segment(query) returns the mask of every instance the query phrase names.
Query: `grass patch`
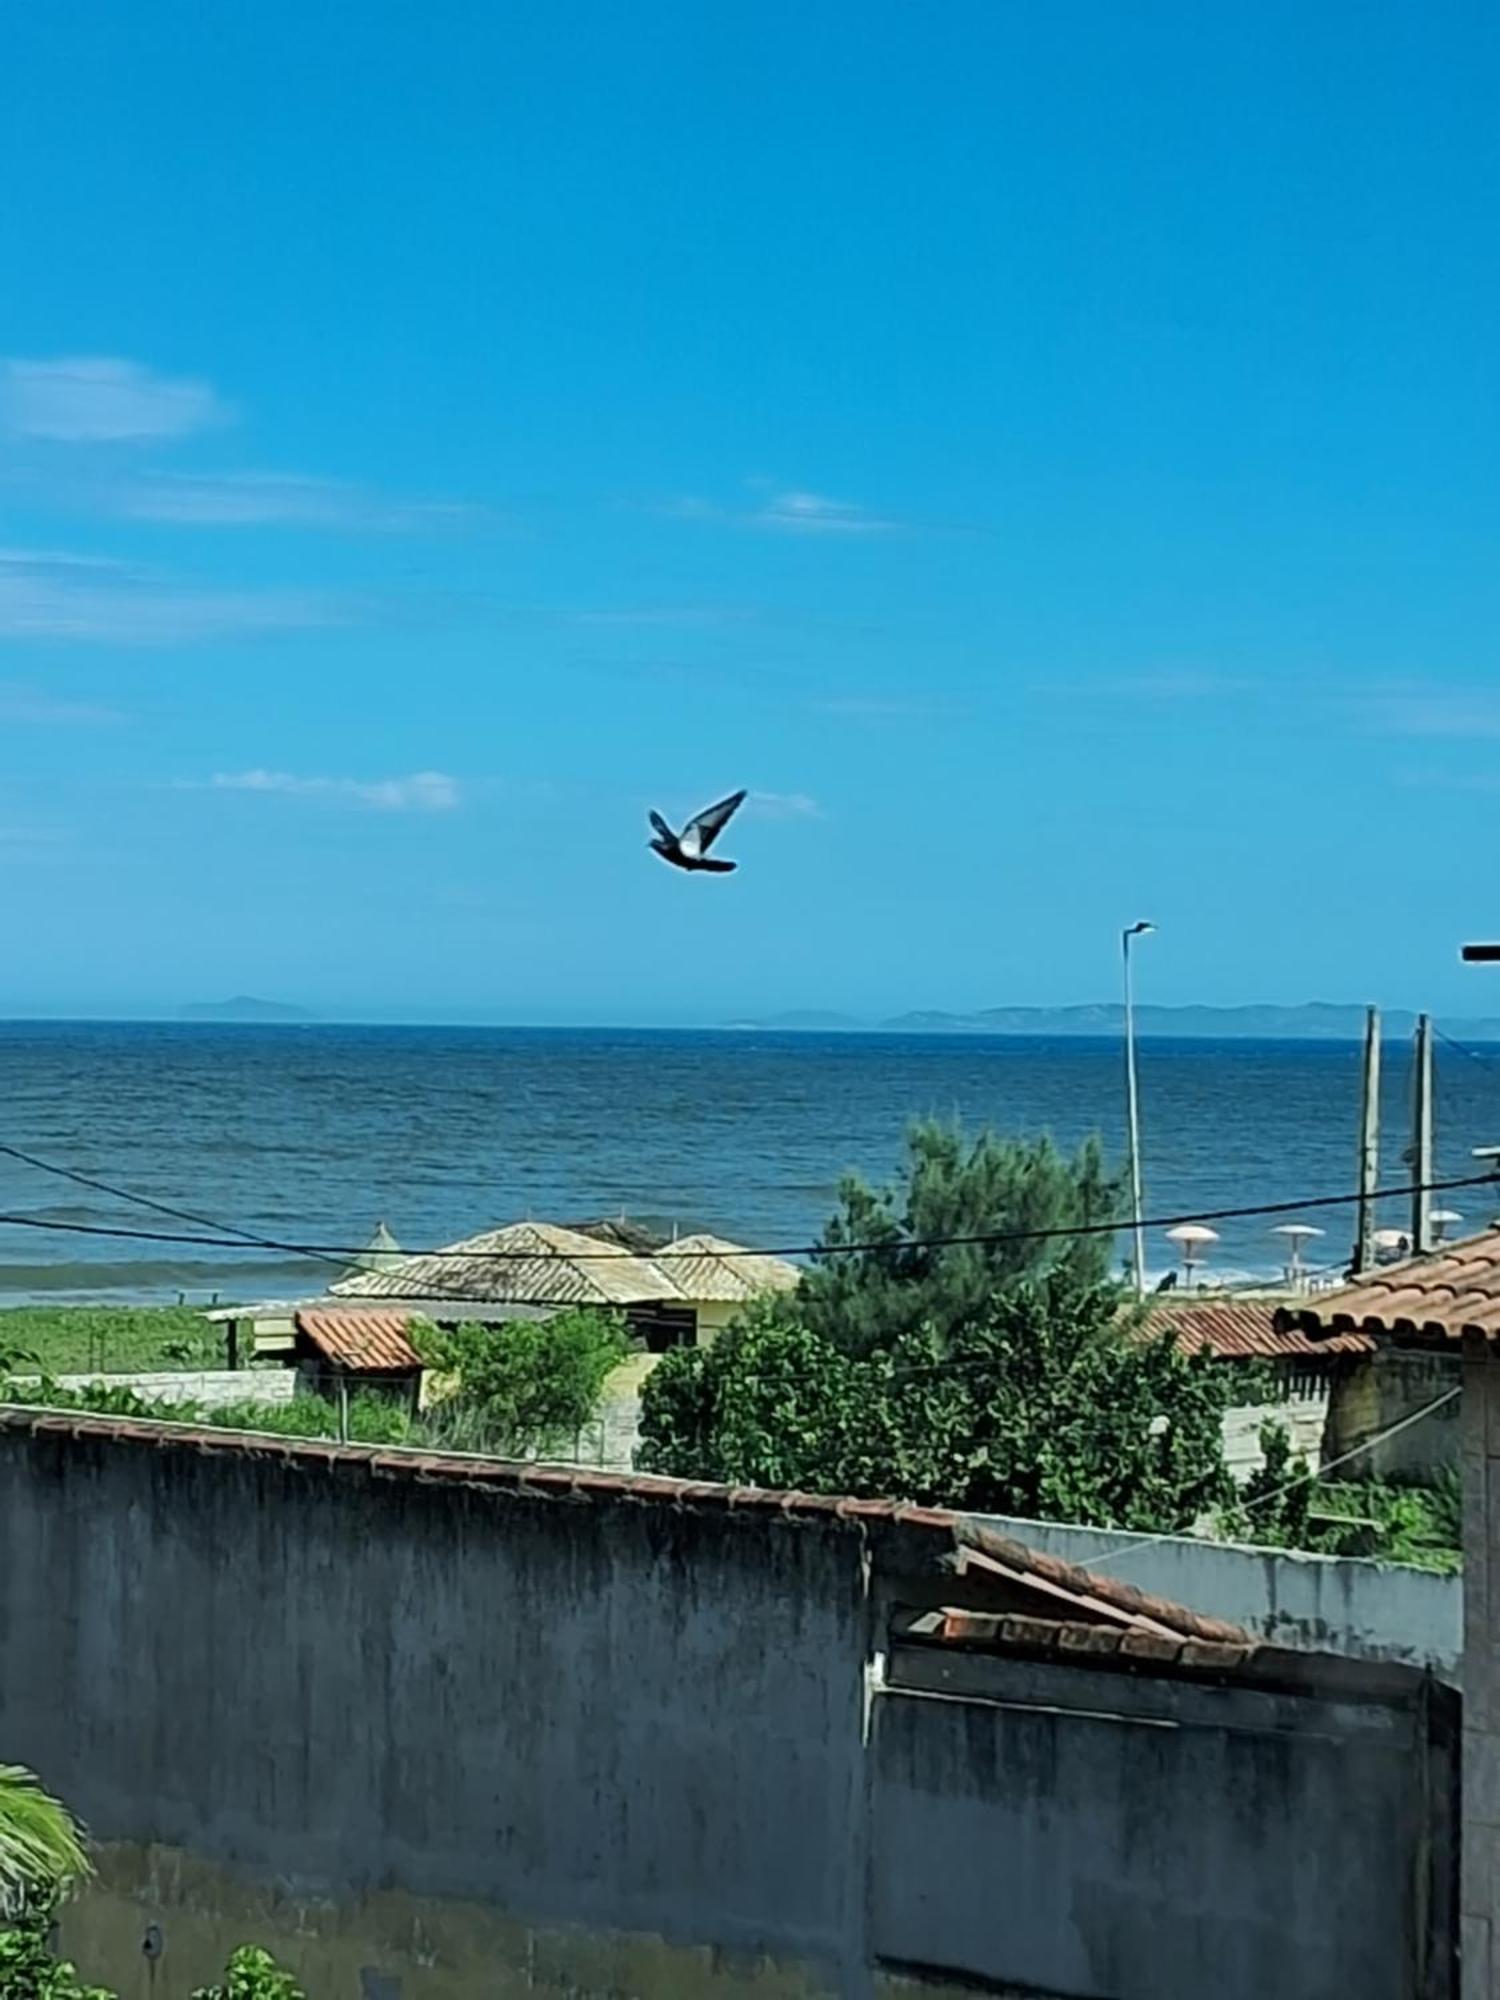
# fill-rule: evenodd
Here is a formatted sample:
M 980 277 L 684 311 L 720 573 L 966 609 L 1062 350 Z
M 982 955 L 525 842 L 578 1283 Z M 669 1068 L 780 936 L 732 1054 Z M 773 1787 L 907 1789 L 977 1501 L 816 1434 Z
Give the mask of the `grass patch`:
M 30 1305 L 0 1309 L 0 1368 L 56 1375 L 94 1371 L 114 1373 L 216 1368 L 225 1366 L 225 1329 L 208 1325 L 197 1310 L 176 1306 L 62 1306 Z

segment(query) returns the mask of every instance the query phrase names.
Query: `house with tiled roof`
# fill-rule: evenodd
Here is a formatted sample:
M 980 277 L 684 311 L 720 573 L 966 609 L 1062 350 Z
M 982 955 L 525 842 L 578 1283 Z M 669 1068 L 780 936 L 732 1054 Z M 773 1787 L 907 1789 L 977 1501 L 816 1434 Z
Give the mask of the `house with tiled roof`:
M 212 1308 L 204 1317 L 224 1327 L 231 1368 L 243 1354 L 293 1367 L 316 1392 L 334 1397 L 356 1386 L 423 1401 L 423 1366 L 410 1341 L 413 1325 L 503 1324 L 590 1307 L 619 1315 L 638 1349 L 608 1380 L 601 1410 L 600 1462 L 628 1468 L 638 1438 L 641 1388 L 657 1358 L 672 1347 L 710 1342 L 758 1295 L 795 1289 L 799 1267 L 705 1231 L 675 1237 L 622 1217 L 572 1226 L 527 1220 L 476 1234 L 432 1251 L 402 1254 L 383 1224 L 369 1247 L 320 1299 Z
M 1275 1389 L 1235 1403 L 1225 1427 L 1226 1459 L 1239 1477 L 1259 1461 L 1259 1431 L 1264 1421 L 1280 1421 L 1288 1430 L 1294 1450 L 1314 1464 L 1327 1464 L 1382 1440 L 1367 1451 L 1366 1469 L 1376 1477 L 1427 1477 L 1458 1462 L 1455 1423 L 1392 1428 L 1431 1399 L 1451 1375 L 1451 1360 L 1385 1350 L 1372 1332 L 1353 1322 L 1315 1339 L 1296 1317 L 1296 1307 L 1270 1297 L 1162 1300 L 1151 1307 L 1142 1326 L 1149 1336 L 1172 1331 L 1187 1352 L 1206 1351 L 1225 1364 L 1257 1363 Z M 1309 1309 L 1315 1315 L 1341 1294 L 1330 1293 Z

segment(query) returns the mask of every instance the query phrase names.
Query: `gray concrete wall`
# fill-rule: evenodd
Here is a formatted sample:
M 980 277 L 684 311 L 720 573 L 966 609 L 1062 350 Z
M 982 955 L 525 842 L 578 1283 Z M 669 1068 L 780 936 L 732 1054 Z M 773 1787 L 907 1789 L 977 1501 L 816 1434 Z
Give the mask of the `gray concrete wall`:
M 1328 1557 L 1166 1536 L 1150 1537 L 1006 1517 L 977 1517 L 1009 1537 L 1084 1567 L 1092 1565 L 1123 1582 L 1236 1624 L 1276 1644 L 1338 1653 L 1353 1658 L 1394 1661 L 1431 1669 L 1456 1685 L 1462 1665 L 1463 1578 L 1359 1559 Z
M 1357 1968 L 1377 1897 L 1382 1939 L 1419 1920 L 1393 1881 L 1447 1835 L 1439 1816 L 1420 1826 L 1391 1769 L 1421 1782 L 1410 1711 L 1425 1683 L 1391 1668 L 1388 1697 L 1307 1698 L 1270 1730 L 1234 1688 L 1234 1655 L 1196 1696 L 1217 1713 L 1199 1732 L 1219 1748 L 1189 1757 L 1181 1712 L 1142 1721 L 1141 1702 L 1178 1700 L 1145 1657 L 1112 1674 L 1058 1666 L 1041 1707 L 1071 1711 L 1067 1729 L 1040 1733 L 1021 1683 L 929 1698 L 880 1677 L 896 1606 L 951 1601 L 955 1522 L 871 1503 L 799 1503 L 320 1445 L 0 1414 L 0 1684 L 5 1747 L 81 1811 L 101 1845 L 101 1885 L 69 1914 L 66 1938 L 87 1972 L 134 2000 L 176 2000 L 215 1975 L 231 1945 L 253 1938 L 277 1950 L 322 2000 L 454 2000 L 492 1990 L 593 1996 L 874 1995 L 988 1980 L 1110 2000 L 1193 2000 L 1252 1988 L 1199 1977 L 1248 1947 L 1245 1908 L 1296 1898 L 1297 1922 L 1255 1938 L 1256 2000 L 1325 2000 L 1324 1970 L 1340 1953 Z M 971 1903 L 1010 1877 L 1074 1915 L 1066 1925 L 982 1922 Z M 1345 1889 L 1322 1907 L 1327 1940 L 1306 1965 L 1293 1857 L 1317 1873 L 1334 1853 Z M 1215 1864 L 1167 1871 L 1152 1890 L 1140 1860 L 1160 1823 Z M 146 1923 L 159 1925 L 167 1951 L 153 1970 L 138 1951 Z M 1353 1809 L 1331 1820 L 1333 1770 L 1346 1769 Z M 1376 1670 L 1319 1661 L 1338 1680 Z M 1239 1739 L 1272 1740 L 1257 1762 Z
M 7 1754 L 26 1758 L 106 1842 L 165 1849 L 246 1877 L 277 1880 L 300 1900 L 359 1900 L 395 1884 L 411 1899 L 454 1899 L 527 1922 L 784 1956 L 832 1968 L 863 1946 L 862 1714 L 866 1611 L 859 1530 L 839 1519 L 775 1534 L 724 1511 L 497 1497 L 477 1487 L 332 1469 L 338 1454 L 253 1452 L 236 1436 L 210 1452 L 183 1441 L 125 1444 L 86 1430 L 78 1437 L 0 1433 L 0 1669 Z
M 1452 1857 L 1426 1851 L 1435 1805 L 1428 1791 L 1430 1719 L 1422 1702 L 1351 1701 L 1274 1686 L 1207 1686 L 1042 1660 L 963 1655 L 956 1660 L 914 1652 L 878 1713 L 872 1900 L 875 1948 L 884 1959 L 982 1981 L 986 1988 L 1088 2000 L 1252 2000 L 1291 1994 L 1405 2000 L 1452 1994 L 1452 1949 L 1433 1954 L 1426 1926 L 1430 1900 L 1452 1896 Z

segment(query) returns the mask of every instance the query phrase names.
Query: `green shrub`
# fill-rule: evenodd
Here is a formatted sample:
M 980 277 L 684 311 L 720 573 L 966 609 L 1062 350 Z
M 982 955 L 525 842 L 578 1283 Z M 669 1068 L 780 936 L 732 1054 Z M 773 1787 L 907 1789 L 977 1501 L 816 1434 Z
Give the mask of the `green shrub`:
M 427 1326 L 414 1329 L 413 1339 L 428 1367 L 452 1380 L 448 1391 L 425 1412 L 424 1429 L 445 1448 L 521 1456 L 572 1450 L 582 1429 L 596 1417 L 606 1378 L 631 1349 L 629 1339 L 619 1318 L 596 1310 L 580 1308 L 539 1321 L 513 1320 L 498 1325 L 466 1323 L 450 1330 Z

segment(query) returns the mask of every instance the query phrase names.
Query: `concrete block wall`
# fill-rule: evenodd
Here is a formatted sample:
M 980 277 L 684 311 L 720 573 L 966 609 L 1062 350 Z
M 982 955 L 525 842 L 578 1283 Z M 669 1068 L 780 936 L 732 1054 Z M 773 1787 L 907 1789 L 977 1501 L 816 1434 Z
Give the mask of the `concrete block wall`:
M 1330 1404 L 1329 1392 L 1323 1389 L 1312 1395 L 1291 1397 L 1274 1403 L 1237 1405 L 1226 1411 L 1221 1427 L 1226 1465 L 1232 1477 L 1241 1485 L 1265 1463 L 1261 1442 L 1262 1427 L 1269 1422 L 1287 1430 L 1293 1454 L 1303 1456 L 1312 1467 L 1318 1465 L 1322 1458 Z
M 1417 1720 L 1454 1697 L 1408 1668 L 1278 1653 L 1269 1670 L 1253 1645 L 1153 1640 L 1102 1670 L 1096 1627 L 1056 1623 L 1053 1604 L 1089 1605 L 1052 1571 L 1046 1611 L 979 1652 L 984 1680 L 900 1678 L 911 1618 L 964 1598 L 969 1525 L 935 1512 L 102 1420 L 0 1411 L 0 1754 L 25 1760 L 85 1817 L 101 1847 L 100 1884 L 69 1911 L 65 1939 L 86 1972 L 134 2000 L 186 2000 L 242 1941 L 272 1946 L 319 2000 L 462 2000 L 486 1992 L 699 2000 L 875 2000 L 899 1990 L 1068 1993 L 1094 2000 L 1204 2000 L 1206 1967 L 1219 2000 L 1328 2000 L 1328 1967 L 1353 1967 L 1361 2000 L 1452 2000 L 1441 1977 L 1394 1987 L 1391 1967 L 1451 1958 L 1452 1915 L 1441 1885 L 1452 1820 L 1423 1806 L 1453 1753 Z M 940 1675 L 961 1669 L 965 1647 L 933 1641 L 923 1659 Z M 1152 1829 L 1171 1831 L 1158 1868 L 1143 1865 Z M 166 1940 L 159 1963 L 140 1957 L 148 1923 Z M 1068 1922 L 1039 1921 L 1046 1897 Z
M 72 1390 L 91 1388 L 125 1389 L 151 1402 L 195 1404 L 207 1410 L 248 1402 L 268 1407 L 292 1402 L 299 1381 L 293 1369 L 264 1369 L 193 1371 L 108 1372 L 69 1374 L 56 1378 L 61 1387 Z M 39 1378 L 21 1375 L 17 1381 L 34 1386 Z
M 1329 1459 L 1340 1457 L 1378 1436 L 1382 1440 L 1363 1455 L 1363 1463 L 1352 1468 L 1353 1475 L 1386 1479 L 1427 1478 L 1458 1466 L 1460 1418 L 1456 1401 L 1435 1409 L 1421 1421 L 1389 1435 L 1400 1422 L 1427 1408 L 1459 1381 L 1459 1364 L 1453 1356 L 1383 1349 L 1337 1382 L 1330 1406 L 1325 1450 Z

